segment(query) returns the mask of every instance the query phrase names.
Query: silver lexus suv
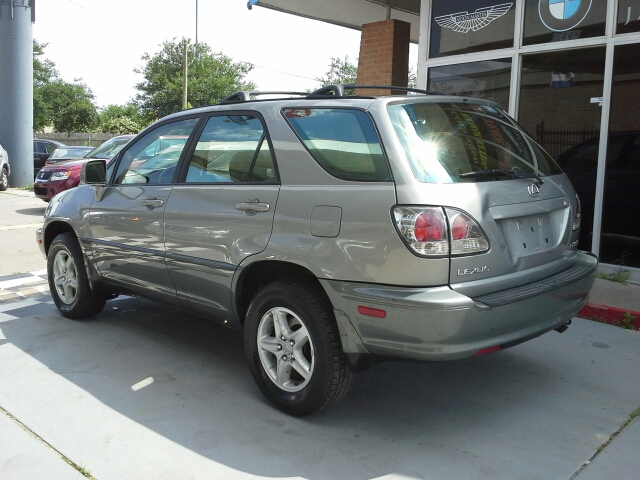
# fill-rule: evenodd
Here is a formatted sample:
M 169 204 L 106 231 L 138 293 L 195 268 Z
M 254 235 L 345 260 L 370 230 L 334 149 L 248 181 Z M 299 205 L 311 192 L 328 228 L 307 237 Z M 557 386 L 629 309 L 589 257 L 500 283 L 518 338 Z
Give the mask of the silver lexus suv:
M 188 110 L 163 118 L 140 133 L 107 165 L 101 159 L 84 164 L 80 186 L 55 196 L 48 206 L 36 240 L 47 258 L 50 290 L 59 311 L 68 318 L 83 319 L 97 314 L 117 294 L 134 294 L 154 299 L 244 330 L 245 352 L 257 386 L 276 407 L 292 415 L 309 415 L 336 403 L 350 389 L 354 373 L 381 359 L 398 358 L 431 361 L 454 360 L 503 350 L 552 330 L 562 331 L 587 301 L 598 259 L 577 249 L 581 217 L 580 203 L 570 182 L 550 156 L 494 102 L 416 91 L 400 96 L 368 96 L 369 90 L 358 87 L 356 96 L 344 95 L 351 86 L 330 86 L 309 94 L 286 94 L 274 99 L 256 92 L 238 92 L 215 106 Z M 160 140 L 171 135 L 187 141 L 159 150 Z

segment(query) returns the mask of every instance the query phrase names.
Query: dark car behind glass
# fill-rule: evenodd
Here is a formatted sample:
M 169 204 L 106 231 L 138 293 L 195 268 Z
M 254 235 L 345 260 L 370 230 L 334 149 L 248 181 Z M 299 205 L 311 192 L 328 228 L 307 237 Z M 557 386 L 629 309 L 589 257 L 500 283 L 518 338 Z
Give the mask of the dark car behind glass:
M 602 231 L 600 253 L 601 261 L 607 263 L 638 264 L 640 260 L 640 221 L 640 192 L 637 188 L 640 177 L 640 131 L 611 133 L 608 140 L 606 164 L 604 198 L 602 216 Z M 556 161 L 570 179 L 582 203 L 583 225 L 588 228 L 581 230 L 579 249 L 591 250 L 595 200 L 595 191 L 599 145 L 599 137 L 593 137 L 577 144 L 556 157 Z

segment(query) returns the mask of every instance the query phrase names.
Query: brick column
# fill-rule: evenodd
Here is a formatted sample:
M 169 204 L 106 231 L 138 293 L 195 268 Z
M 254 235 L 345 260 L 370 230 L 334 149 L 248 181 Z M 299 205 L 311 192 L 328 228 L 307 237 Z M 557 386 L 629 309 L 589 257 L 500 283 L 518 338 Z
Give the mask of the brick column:
M 409 68 L 408 64 L 409 60 L 410 24 L 396 19 L 392 19 L 363 25 L 361 32 L 361 41 L 357 75 L 357 84 L 407 86 Z M 389 90 L 357 89 L 358 95 L 374 95 L 389 94 Z

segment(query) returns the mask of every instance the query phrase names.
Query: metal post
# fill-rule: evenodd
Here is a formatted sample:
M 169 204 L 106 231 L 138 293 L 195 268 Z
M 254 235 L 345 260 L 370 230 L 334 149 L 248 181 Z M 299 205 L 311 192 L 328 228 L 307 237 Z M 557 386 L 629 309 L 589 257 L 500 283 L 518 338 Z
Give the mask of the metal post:
M 9 183 L 13 187 L 32 185 L 34 180 L 33 173 L 33 54 L 32 31 L 32 15 L 30 3 L 24 1 L 0 0 L 0 143 L 7 151 L 11 168 Z
M 195 43 L 197 47 L 198 41 L 198 0 L 196 0 L 196 22 L 195 39 Z
M 183 70 L 183 91 L 182 108 L 183 110 L 187 108 L 187 103 L 188 103 L 187 99 L 188 79 L 188 43 L 187 39 L 184 39 L 184 47 Z

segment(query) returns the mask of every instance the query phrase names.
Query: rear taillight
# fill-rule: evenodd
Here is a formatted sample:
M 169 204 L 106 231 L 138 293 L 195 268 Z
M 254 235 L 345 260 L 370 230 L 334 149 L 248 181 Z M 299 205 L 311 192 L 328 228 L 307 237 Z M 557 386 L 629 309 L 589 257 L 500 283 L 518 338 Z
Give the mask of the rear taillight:
M 489 243 L 484 233 L 475 220 L 463 212 L 455 209 L 445 208 L 451 230 L 451 255 L 461 255 L 479 253 L 489 250 Z
M 447 223 L 441 207 L 394 207 L 393 212 L 396 227 L 401 235 L 412 251 L 420 255 L 433 257 L 434 256 L 447 256 L 449 253 L 449 245 Z
M 420 256 L 433 257 L 439 257 L 451 255 L 463 255 L 483 252 L 489 250 L 489 243 L 484 233 L 475 220 L 465 213 L 455 209 L 439 207 L 427 207 L 399 206 L 393 208 L 392 212 L 396 228 L 405 242 L 412 251 Z
M 581 203 L 579 198 L 577 194 L 576 195 L 576 207 L 574 216 L 572 224 L 572 230 L 575 231 L 579 229 L 581 225 Z

